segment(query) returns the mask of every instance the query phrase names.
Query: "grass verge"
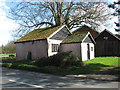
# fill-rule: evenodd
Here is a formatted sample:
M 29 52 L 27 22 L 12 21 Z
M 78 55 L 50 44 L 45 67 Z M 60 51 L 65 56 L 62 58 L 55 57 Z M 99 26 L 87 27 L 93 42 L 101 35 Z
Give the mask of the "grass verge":
M 46 73 L 60 75 L 73 75 L 84 74 L 95 73 L 93 72 L 107 69 L 112 68 L 108 74 L 116 74 L 114 73 L 120 71 L 120 66 L 117 65 L 120 65 L 120 57 L 98 57 L 94 59 L 89 61 L 84 61 L 84 65 L 79 67 L 80 66 L 74 66 L 64 67 L 48 66 L 43 66 L 41 67 L 34 65 L 34 62 L 36 62 L 36 60 L 30 60 L 16 61 L 14 58 L 14 60 L 6 58 L 1 62 L 3 63 L 1 63 L 3 67 L 11 68 L 16 69 L 26 70 L 30 71 L 34 71 L 44 73 Z

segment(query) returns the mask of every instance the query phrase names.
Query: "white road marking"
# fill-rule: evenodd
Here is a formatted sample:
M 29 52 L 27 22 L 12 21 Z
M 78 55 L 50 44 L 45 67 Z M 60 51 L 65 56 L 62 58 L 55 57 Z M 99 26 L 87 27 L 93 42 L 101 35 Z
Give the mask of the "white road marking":
M 18 82 L 14 80 L 8 80 L 11 82 L 16 82 L 20 84 L 24 84 L 27 85 L 38 88 L 44 88 L 44 87 L 36 85 L 34 85 L 22 82 Z

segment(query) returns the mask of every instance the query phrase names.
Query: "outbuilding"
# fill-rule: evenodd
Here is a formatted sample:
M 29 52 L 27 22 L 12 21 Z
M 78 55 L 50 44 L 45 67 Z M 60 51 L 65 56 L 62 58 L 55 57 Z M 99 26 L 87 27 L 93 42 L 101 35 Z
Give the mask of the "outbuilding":
M 64 39 L 60 46 L 60 52 L 62 52 L 73 51 L 80 59 L 81 60 L 83 61 L 93 59 L 94 57 L 94 46 L 95 42 L 91 34 L 89 33 L 91 32 L 79 32 L 72 34 L 68 36 L 66 36 L 68 37 Z
M 120 39 L 113 34 L 109 31 L 105 29 L 104 31 L 100 33 L 98 37 L 95 38 L 96 43 L 96 47 L 95 50 L 96 54 L 94 54 L 98 57 L 103 56 L 120 56 Z

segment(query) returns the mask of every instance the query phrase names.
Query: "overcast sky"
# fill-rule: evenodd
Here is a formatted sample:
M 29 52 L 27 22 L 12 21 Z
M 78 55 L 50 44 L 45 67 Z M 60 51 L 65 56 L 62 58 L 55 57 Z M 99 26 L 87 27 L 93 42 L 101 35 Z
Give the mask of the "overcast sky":
M 19 25 L 17 24 L 12 20 L 6 17 L 7 13 L 6 11 L 7 11 L 11 8 L 8 8 L 14 4 L 13 2 L 12 5 L 9 3 L 9 0 L 0 0 L 0 47 L 2 43 L 3 45 L 7 44 L 9 41 L 13 40 L 13 37 L 11 36 L 11 32 L 19 27 Z M 115 25 L 113 25 L 106 28 L 111 31 L 113 33 L 115 33 L 114 29 Z M 115 21 L 119 20 L 116 18 L 115 18 L 111 21 L 113 22 L 109 21 L 112 23 Z M 110 2 L 116 1 L 118 0 L 107 0 Z M 101 25 L 101 28 L 103 29 L 106 27 L 103 25 Z

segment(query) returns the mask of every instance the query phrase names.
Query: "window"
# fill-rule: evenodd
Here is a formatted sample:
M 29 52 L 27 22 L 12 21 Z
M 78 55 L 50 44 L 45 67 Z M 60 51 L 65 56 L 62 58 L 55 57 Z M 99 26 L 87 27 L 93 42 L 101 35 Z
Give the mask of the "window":
M 104 37 L 105 40 L 109 39 L 107 38 L 109 37 Z
M 57 44 L 52 44 L 52 52 L 57 52 L 58 50 L 59 45 Z
M 93 47 L 91 47 L 91 51 L 93 51 Z

